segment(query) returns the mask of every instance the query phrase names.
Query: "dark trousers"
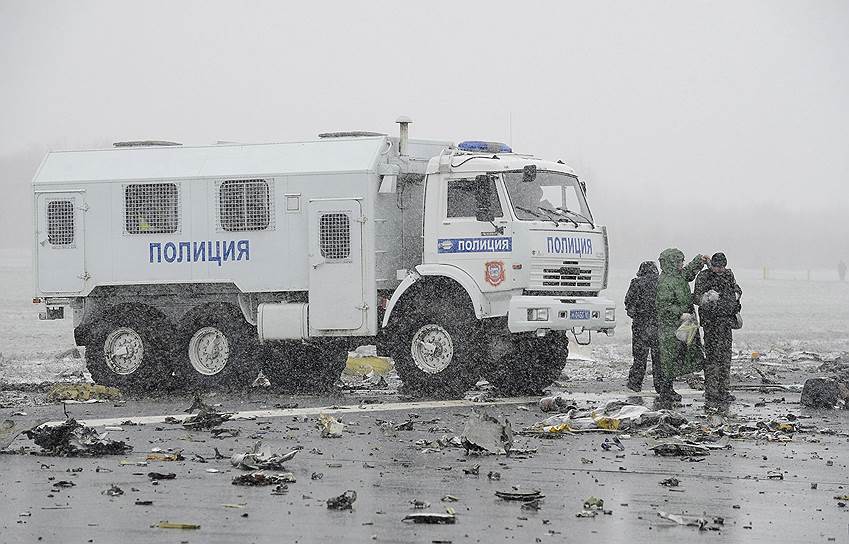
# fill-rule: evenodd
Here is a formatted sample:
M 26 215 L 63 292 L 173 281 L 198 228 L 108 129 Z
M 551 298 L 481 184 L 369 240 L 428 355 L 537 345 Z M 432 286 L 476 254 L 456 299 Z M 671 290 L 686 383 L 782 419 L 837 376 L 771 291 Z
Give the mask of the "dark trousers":
M 666 382 L 663 377 L 660 361 L 659 339 L 656 325 L 632 322 L 632 352 L 634 361 L 629 372 L 628 384 L 641 387 L 645 374 L 649 355 L 651 355 L 653 382 L 656 390 L 660 392 L 658 385 L 666 386 Z
M 726 320 L 719 320 L 715 322 L 703 322 L 704 338 L 706 357 L 704 372 L 705 378 L 705 396 L 706 400 L 723 401 L 729 395 L 732 340 L 732 331 L 730 322 Z

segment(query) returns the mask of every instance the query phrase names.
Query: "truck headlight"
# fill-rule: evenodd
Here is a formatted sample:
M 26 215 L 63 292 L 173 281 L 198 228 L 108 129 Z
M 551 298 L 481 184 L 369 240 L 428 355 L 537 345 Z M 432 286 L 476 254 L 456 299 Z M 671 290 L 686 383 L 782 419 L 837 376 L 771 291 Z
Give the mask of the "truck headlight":
M 615 321 L 616 317 L 615 316 L 615 308 L 606 308 L 605 313 L 605 321 Z
M 531 308 L 527 310 L 527 321 L 549 321 L 549 308 Z

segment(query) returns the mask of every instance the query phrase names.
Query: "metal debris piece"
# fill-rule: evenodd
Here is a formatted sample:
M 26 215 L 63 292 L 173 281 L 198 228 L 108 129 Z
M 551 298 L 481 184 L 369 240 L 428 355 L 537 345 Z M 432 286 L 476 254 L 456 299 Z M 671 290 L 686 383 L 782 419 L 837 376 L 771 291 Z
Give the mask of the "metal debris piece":
M 521 507 L 524 510 L 528 510 L 537 511 L 541 509 L 542 503 L 542 499 L 534 499 L 523 503 Z
M 598 497 L 590 496 L 584 502 L 582 507 L 586 510 L 603 510 L 604 504 L 604 500 Z
M 317 426 L 321 431 L 321 438 L 341 438 L 345 425 L 332 416 L 323 413 L 318 416 Z
M 165 521 L 161 521 L 157 524 L 152 526 L 153 528 L 170 529 L 192 530 L 196 530 L 202 527 L 198 524 L 184 523 L 180 523 Z
M 431 504 L 427 502 L 419 499 L 414 499 L 410 501 L 410 503 L 414 509 L 422 509 L 429 508 Z
M 132 447 L 121 441 L 114 441 L 106 438 L 106 433 L 100 435 L 92 428 L 81 424 L 71 418 L 59 425 L 50 427 L 46 426 L 37 427 L 24 432 L 24 434 L 42 448 L 44 454 L 70 457 L 81 456 L 95 456 L 121 454 L 131 451 Z
M 124 491 L 119 487 L 114 484 L 112 484 L 110 488 L 102 492 L 102 494 L 113 497 L 116 496 L 120 496 L 124 494 Z
M 463 473 L 467 475 L 475 475 L 475 476 L 479 475 L 480 466 L 481 465 L 477 464 L 469 468 L 465 468 L 463 469 Z
M 232 484 L 243 486 L 262 486 L 286 484 L 296 482 L 294 474 L 290 472 L 275 474 L 268 474 L 261 472 L 253 472 L 255 473 L 246 474 L 234 477 Z
M 171 454 L 155 453 L 151 453 L 146 456 L 146 461 L 158 461 L 162 462 L 175 461 L 180 461 L 185 460 L 181 452 L 176 452 Z
M 706 447 L 697 445 L 673 442 L 664 443 L 658 444 L 650 448 L 656 455 L 665 456 L 682 457 L 705 456 L 709 455 L 709 449 Z
M 488 480 L 495 481 L 500 481 L 501 479 L 501 473 L 497 471 L 489 471 L 487 475 Z
M 199 413 L 185 418 L 182 422 L 183 427 L 190 430 L 210 430 L 215 429 L 231 418 L 231 414 L 222 413 L 216 412 L 212 407 L 208 410 L 202 409 Z
M 683 526 L 692 526 L 697 527 L 701 530 L 705 530 L 710 522 L 709 520 L 703 517 L 693 516 L 687 515 L 671 514 L 661 511 L 658 512 L 658 517 L 672 521 Z
M 620 451 L 624 451 L 625 449 L 624 445 L 621 442 L 618 437 L 615 437 L 611 440 L 607 437 L 601 445 L 602 449 L 606 451 L 609 451 L 614 448 L 618 449 Z
M 402 519 L 403 522 L 411 522 L 417 524 L 452 524 L 456 523 L 456 515 L 449 513 L 431 513 L 417 513 L 409 514 Z
M 346 490 L 344 493 L 336 497 L 329 498 L 326 502 L 328 509 L 345 510 L 351 510 L 354 502 L 356 501 L 357 495 L 356 491 L 352 490 Z
M 666 487 L 675 487 L 679 486 L 680 482 L 677 478 L 673 477 L 670 477 L 659 482 L 659 485 Z
M 526 491 L 520 491 L 514 488 L 512 491 L 496 491 L 495 495 L 503 500 L 518 501 L 526 502 L 544 498 L 540 490 Z
M 507 454 L 511 449 L 513 442 L 513 432 L 510 423 L 503 416 L 493 414 L 486 410 L 479 410 L 467 420 L 461 438 L 462 444 L 467 452 L 485 452 L 493 454 Z
M 296 455 L 297 449 L 284 454 L 279 451 L 273 451 L 270 446 L 258 441 L 245 453 L 241 453 L 233 454 L 230 460 L 232 465 L 244 470 L 274 470 L 281 471 L 285 470 L 284 463 L 292 459 Z
M 154 481 L 159 480 L 171 480 L 176 478 L 176 473 L 167 473 L 149 472 L 147 476 L 149 479 Z

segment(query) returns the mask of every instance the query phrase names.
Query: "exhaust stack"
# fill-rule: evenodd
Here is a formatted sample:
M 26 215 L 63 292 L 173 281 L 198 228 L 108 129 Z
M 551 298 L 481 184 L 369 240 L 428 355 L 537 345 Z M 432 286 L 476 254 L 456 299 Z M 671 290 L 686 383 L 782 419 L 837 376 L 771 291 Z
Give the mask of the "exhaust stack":
M 412 122 L 410 118 L 406 116 L 400 116 L 395 120 L 400 126 L 399 153 L 400 156 L 406 156 L 407 154 L 409 126 Z

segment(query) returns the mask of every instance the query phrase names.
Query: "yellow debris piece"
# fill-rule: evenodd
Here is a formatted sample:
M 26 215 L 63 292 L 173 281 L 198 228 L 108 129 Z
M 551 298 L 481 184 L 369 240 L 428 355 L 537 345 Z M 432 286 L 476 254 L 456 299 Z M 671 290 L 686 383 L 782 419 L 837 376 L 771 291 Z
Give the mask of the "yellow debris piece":
M 198 524 L 184 523 L 178 523 L 166 521 L 160 521 L 158 524 L 151 526 L 155 528 L 168 529 L 187 529 L 189 530 L 200 529 L 201 526 Z
M 117 388 L 94 384 L 57 384 L 52 387 L 48 393 L 47 400 L 53 402 L 68 400 L 83 401 L 94 400 L 116 400 L 121 399 L 122 395 L 121 391 Z
M 346 365 L 343 373 L 350 376 L 364 376 L 372 372 L 378 375 L 387 375 L 393 368 L 392 364 L 388 358 L 372 356 L 366 356 L 364 357 L 348 357 Z

